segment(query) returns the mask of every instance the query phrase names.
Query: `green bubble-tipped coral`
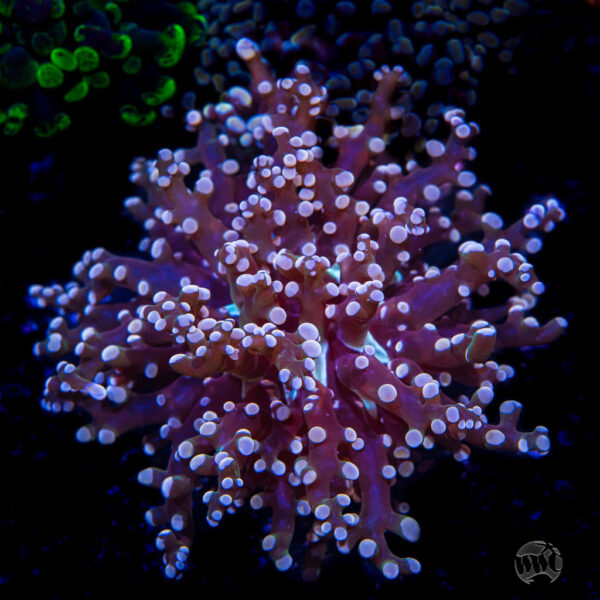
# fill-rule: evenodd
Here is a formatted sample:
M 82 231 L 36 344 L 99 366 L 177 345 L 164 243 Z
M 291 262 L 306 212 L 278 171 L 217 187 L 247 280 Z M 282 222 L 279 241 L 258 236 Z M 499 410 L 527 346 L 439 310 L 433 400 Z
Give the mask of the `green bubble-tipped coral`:
M 5 136 L 28 132 L 41 137 L 51 136 L 67 128 L 73 119 L 83 119 L 90 111 L 78 113 L 75 107 L 85 101 L 98 99 L 99 90 L 110 86 L 112 92 L 104 98 L 115 105 L 112 115 L 120 115 L 123 122 L 140 126 L 154 121 L 161 106 L 175 95 L 177 77 L 193 79 L 192 73 L 174 73 L 191 48 L 197 48 L 204 43 L 207 22 L 192 2 L 145 0 L 135 1 L 79 0 L 65 3 L 61 0 L 0 0 L 0 130 Z

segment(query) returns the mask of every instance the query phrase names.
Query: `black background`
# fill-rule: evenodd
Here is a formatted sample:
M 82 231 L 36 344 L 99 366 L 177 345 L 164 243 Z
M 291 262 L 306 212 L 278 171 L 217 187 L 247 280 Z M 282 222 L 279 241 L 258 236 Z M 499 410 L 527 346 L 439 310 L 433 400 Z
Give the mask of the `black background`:
M 76 443 L 74 433 L 84 416 L 55 416 L 42 412 L 38 401 L 44 378 L 43 366 L 31 356 L 31 345 L 43 335 L 42 316 L 27 305 L 25 298 L 29 284 L 69 280 L 71 267 L 86 249 L 101 245 L 115 252 L 134 252 L 140 229 L 123 215 L 122 199 L 136 191 L 128 182 L 128 164 L 135 155 L 152 156 L 160 147 L 177 147 L 193 141 L 172 121 L 143 130 L 128 129 L 112 117 L 103 101 L 87 106 L 89 117 L 55 140 L 0 138 L 0 296 L 2 300 L 0 339 L 2 373 L 0 379 L 0 598 L 234 598 L 257 597 L 424 598 L 428 597 L 493 598 L 598 598 L 598 542 L 593 530 L 600 508 L 591 488 L 598 477 L 597 343 L 598 247 L 600 72 L 600 10 L 576 1 L 558 5 L 532 24 L 517 55 L 518 75 L 509 75 L 491 66 L 481 81 L 479 103 L 468 115 L 481 125 L 475 171 L 495 192 L 490 207 L 510 222 L 538 195 L 555 194 L 567 208 L 568 219 L 546 238 L 543 251 L 532 260 L 547 289 L 536 310 L 541 322 L 560 314 L 569 320 L 568 334 L 549 347 L 510 355 L 517 374 L 502 396 L 523 401 L 523 426 L 547 425 L 551 431 L 553 450 L 544 459 L 522 459 L 475 451 L 467 467 L 447 458 L 427 473 L 411 478 L 402 493 L 423 531 L 415 546 L 400 543 L 398 550 L 421 560 L 422 574 L 399 582 L 387 582 L 365 561 L 331 551 L 317 584 L 302 583 L 296 571 L 279 574 L 259 549 L 265 523 L 264 516 L 244 510 L 213 530 L 200 518 L 188 572 L 180 583 L 162 577 L 153 532 L 143 521 L 143 512 L 160 499 L 135 481 L 137 472 L 148 464 L 137 434 L 128 434 L 109 447 Z M 564 570 L 558 582 L 528 587 L 517 579 L 513 567 L 515 551 L 533 538 L 555 543 L 564 558 Z M 32 176 L 32 163 L 51 155 L 54 164 Z

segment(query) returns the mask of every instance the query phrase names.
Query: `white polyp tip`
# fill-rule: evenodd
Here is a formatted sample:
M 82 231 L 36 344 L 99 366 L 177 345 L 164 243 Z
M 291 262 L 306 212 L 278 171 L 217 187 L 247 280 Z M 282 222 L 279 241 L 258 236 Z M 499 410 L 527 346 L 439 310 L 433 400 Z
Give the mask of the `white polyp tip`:
M 236 51 L 239 57 L 245 60 L 249 60 L 253 58 L 257 52 L 257 48 L 253 41 L 248 38 L 241 38 L 236 45 Z
M 287 318 L 287 313 L 283 308 L 279 307 L 275 307 L 270 311 L 269 316 L 270 319 L 274 324 L 279 325 L 283 324 Z

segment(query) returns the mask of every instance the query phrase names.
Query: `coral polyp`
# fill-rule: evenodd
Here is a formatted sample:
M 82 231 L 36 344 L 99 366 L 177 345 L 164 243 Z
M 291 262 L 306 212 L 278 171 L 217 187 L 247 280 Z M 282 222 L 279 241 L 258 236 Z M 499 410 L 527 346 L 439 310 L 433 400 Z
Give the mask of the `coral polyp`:
M 87 252 L 74 268 L 75 283 L 30 288 L 37 305 L 57 307 L 46 340 L 35 345 L 36 354 L 60 358 L 55 374 L 47 380 L 42 406 L 54 412 L 82 409 L 92 417 L 76 434 L 78 441 L 109 444 L 125 432 L 142 427 L 155 429 L 144 438 L 144 451 L 158 462 L 158 449 L 169 448 L 168 464 L 150 466 L 139 473 L 139 482 L 161 491 L 164 502 L 147 513 L 147 521 L 159 530 L 156 540 L 168 578 L 182 576 L 195 536 L 193 496 L 200 491 L 209 525 L 215 526 L 245 505 L 273 512 L 262 546 L 280 570 L 288 570 L 300 557 L 290 554 L 297 518 L 312 520 L 304 539 L 303 574 L 314 580 L 329 545 L 346 554 L 355 549 L 391 579 L 421 570 L 418 559 L 398 557 L 388 546 L 387 531 L 414 543 L 421 529 L 393 487 L 439 448 L 459 461 L 468 460 L 471 447 L 539 456 L 549 452 L 548 430 L 542 425 L 526 432 L 516 428 L 522 405 L 513 399 L 500 403 L 498 423 L 485 416 L 498 388 L 514 375 L 513 367 L 494 361 L 495 352 L 507 348 L 548 344 L 562 333 L 567 322 L 558 316 L 542 326 L 530 313 L 544 287 L 526 256 L 541 249 L 540 233 L 552 230 L 565 214 L 554 197 L 533 205 L 516 223 L 505 227 L 500 216 L 484 209 L 490 192 L 468 168 L 476 153 L 471 144 L 479 129 L 460 109 L 446 108 L 443 117 L 448 135 L 426 141 L 426 162 L 400 161 L 393 154 L 405 112 L 394 100 L 410 81 L 401 66 L 377 68 L 370 111 L 364 124 L 344 124 L 327 114 L 327 88 L 314 83 L 308 66 L 299 62 L 290 76 L 275 80 L 254 43 L 243 37 L 235 48 L 253 76 L 249 88 L 231 87 L 222 102 L 187 112 L 186 127 L 199 137 L 192 149 L 161 150 L 155 160 L 134 160 L 131 179 L 143 191 L 124 205 L 145 230 L 138 258 L 117 256 L 102 248 Z M 500 283 L 513 291 L 507 298 L 482 308 L 476 301 Z M 442 249 L 443 260 L 433 261 L 434 251 Z

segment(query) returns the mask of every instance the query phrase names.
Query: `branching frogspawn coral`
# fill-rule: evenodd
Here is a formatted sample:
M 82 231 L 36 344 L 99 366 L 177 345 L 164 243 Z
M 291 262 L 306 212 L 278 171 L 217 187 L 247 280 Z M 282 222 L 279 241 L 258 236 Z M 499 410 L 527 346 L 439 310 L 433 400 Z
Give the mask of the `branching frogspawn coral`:
M 427 141 L 428 165 L 395 163 L 386 134 L 390 122 L 404 114 L 393 110 L 392 95 L 408 81 L 403 68 L 383 66 L 376 71 L 372 107 L 364 126 L 336 123 L 317 135 L 328 100 L 325 88 L 314 84 L 308 66 L 299 63 L 290 77 L 274 80 L 254 43 L 244 37 L 236 45 L 252 76 L 250 88 L 232 87 L 223 102 L 187 113 L 187 128 L 198 132 L 198 144 L 191 149 L 161 150 L 155 160 L 135 160 L 131 180 L 143 189 L 145 197 L 130 197 L 124 204 L 147 232 L 139 247 L 147 258 L 123 258 L 97 247 L 73 267 L 77 282 L 30 289 L 39 306 L 55 306 L 60 315 L 50 322 L 48 338 L 35 346 L 36 354 L 62 358 L 46 385 L 42 406 L 53 413 L 82 408 L 92 419 L 76 433 L 77 440 L 109 444 L 125 432 L 143 426 L 156 429 L 143 440 L 146 455 L 168 445 L 169 464 L 140 471 L 138 481 L 160 490 L 165 503 L 147 512 L 147 522 L 160 529 L 156 540 L 169 578 L 182 576 L 194 535 L 192 496 L 201 490 L 208 523 L 213 526 L 244 505 L 272 510 L 271 528 L 261 543 L 280 571 L 295 563 L 289 552 L 298 515 L 313 519 L 305 540 L 304 576 L 316 578 L 327 547 L 334 544 L 344 554 L 355 548 L 391 578 L 421 570 L 418 560 L 393 555 L 384 536 L 388 531 L 414 543 L 420 532 L 405 503 L 391 496 L 392 485 L 411 476 L 416 462 L 437 446 L 464 462 L 472 446 L 539 456 L 549 452 L 548 431 L 541 426 L 527 432 L 516 429 L 522 404 L 511 400 L 501 403 L 499 423 L 490 423 L 485 413 L 498 385 L 511 377 L 514 370 L 491 359 L 495 349 L 546 344 L 561 334 L 567 323 L 560 316 L 541 326 L 529 313 L 544 288 L 525 256 L 541 247 L 537 232 L 550 231 L 565 215 L 555 198 L 532 206 L 521 220 L 505 228 L 500 217 L 483 209 L 489 192 L 466 167 L 475 154 L 470 145 L 479 128 L 458 109 L 446 109 L 447 138 Z M 514 295 L 496 306 L 476 309 L 471 298 L 499 280 L 513 287 Z M 443 241 L 457 249 L 455 260 L 444 268 L 427 264 L 425 252 Z

